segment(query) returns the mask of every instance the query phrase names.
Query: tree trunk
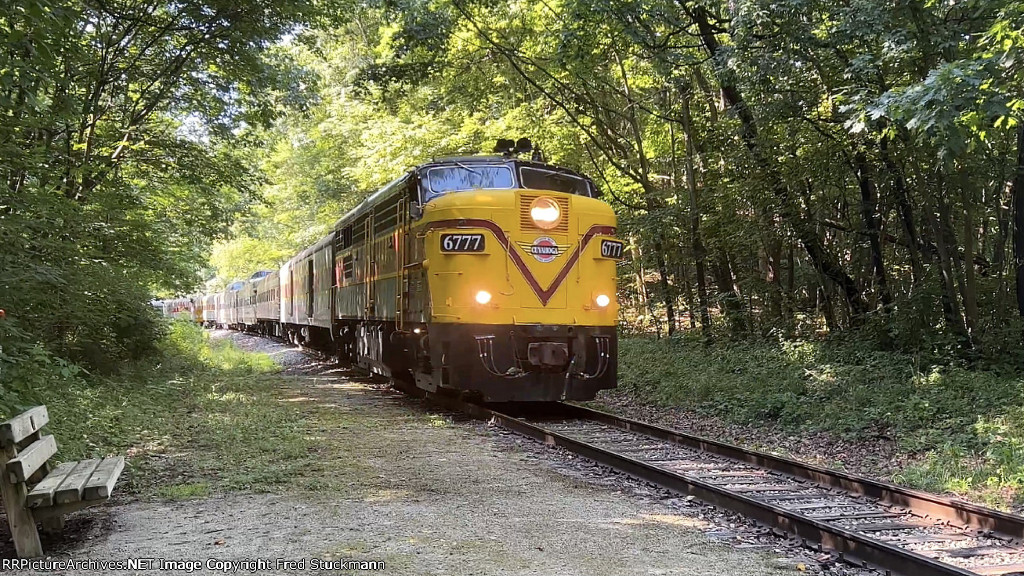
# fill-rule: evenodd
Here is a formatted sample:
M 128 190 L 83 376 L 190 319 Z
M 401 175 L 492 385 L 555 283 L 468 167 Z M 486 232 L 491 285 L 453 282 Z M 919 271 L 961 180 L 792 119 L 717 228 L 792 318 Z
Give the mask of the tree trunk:
M 915 225 L 913 211 L 909 198 L 906 179 L 903 173 L 890 156 L 888 144 L 888 138 L 882 138 L 880 145 L 880 154 L 884 164 L 891 177 L 900 219 L 906 239 L 906 244 L 911 262 L 912 285 L 916 287 L 924 280 L 924 270 L 921 258 L 921 242 Z
M 693 293 L 693 289 L 689 281 L 687 267 L 686 269 L 685 258 L 680 258 L 678 278 L 682 281 L 683 292 L 682 292 L 687 310 L 688 322 L 691 330 L 696 329 L 696 320 Z M 679 192 L 680 188 L 679 184 L 677 152 L 677 141 L 674 123 L 669 122 L 670 144 L 671 170 L 671 180 L 673 191 L 677 201 L 681 206 L 683 200 Z M 671 109 L 672 105 L 670 93 L 666 97 L 666 109 Z
M 816 307 L 820 315 L 824 318 L 827 331 L 831 333 L 837 330 L 835 315 L 830 292 L 827 287 L 827 280 L 819 275 L 819 280 L 821 283 L 816 290 Z
M 935 209 L 928 209 L 926 213 L 935 237 L 936 250 L 938 258 L 943 291 L 942 292 L 942 305 L 947 324 L 957 335 L 964 336 L 966 331 L 957 296 L 952 263 L 946 243 L 946 236 L 942 229 L 939 218 L 935 213 Z
M 615 58 L 622 75 L 623 91 L 629 105 L 627 119 L 635 140 L 634 144 L 638 161 L 640 166 L 640 183 L 643 189 L 646 208 L 649 215 L 657 215 L 660 203 L 657 198 L 655 187 L 651 180 L 650 161 L 646 154 L 643 140 L 644 134 L 636 113 L 637 106 L 634 101 L 625 66 L 620 56 L 615 52 Z M 669 279 L 669 272 L 664 250 L 665 241 L 664 235 L 659 229 L 655 234 L 653 246 L 660 279 L 662 294 L 666 310 L 667 332 L 669 336 L 673 335 L 676 329 L 675 320 L 675 298 Z
M 995 272 L 995 277 L 1000 278 L 1006 276 L 1007 260 L 1007 241 L 1010 237 L 1010 228 L 1011 208 L 1013 204 L 1014 184 L 1012 180 L 1006 183 L 1006 187 L 999 198 L 999 204 L 995 210 L 995 218 L 996 230 L 994 246 L 992 248 L 992 268 Z
M 1013 188 L 1012 197 L 1014 206 L 1013 210 L 1014 230 L 1013 236 L 1016 285 L 1016 295 L 1019 314 L 1024 319 L 1024 122 L 1018 122 L 1017 133 L 1017 157 L 1016 172 L 1013 182 Z
M 693 79 L 708 102 L 709 118 L 712 125 L 718 122 L 718 104 L 706 78 L 704 76 L 699 67 L 693 67 Z
M 997 208 L 997 236 L 994 248 L 992 265 L 998 280 L 998 304 L 1001 309 L 1009 301 L 1010 293 L 1006 275 L 1007 255 L 1006 245 L 1010 235 L 1011 213 L 1013 202 L 1012 196 L 1013 192 L 1013 186 L 1012 181 L 1006 183 Z
M 1013 182 L 1007 182 L 1004 191 L 999 199 L 999 204 L 996 211 L 997 229 L 996 238 L 994 242 L 992 264 L 995 274 L 999 278 L 1005 277 L 1007 259 L 1006 258 L 1006 242 L 1009 237 L 1009 233 L 1011 214 L 1010 208 L 1012 204 Z
M 962 180 L 960 187 L 964 211 L 963 235 L 964 251 L 963 265 L 964 275 L 964 282 L 963 297 L 965 312 L 965 318 L 972 342 L 977 347 L 976 332 L 980 314 L 977 297 L 978 292 L 974 258 L 977 249 L 976 245 L 977 237 L 974 227 L 974 201 L 967 189 L 968 183 Z
M 631 245 L 634 251 L 634 260 L 637 266 L 637 288 L 644 308 L 646 308 L 656 332 L 656 336 L 660 339 L 661 335 L 660 330 L 660 324 L 655 310 L 648 293 L 646 283 L 646 272 L 643 263 L 643 254 L 639 242 L 636 238 L 631 238 Z
M 865 153 L 859 149 L 855 155 L 855 161 L 857 176 L 861 197 L 861 213 L 868 236 L 871 259 L 871 266 L 874 278 L 884 310 L 888 311 L 891 307 L 892 297 L 889 291 L 884 263 L 880 233 L 880 227 L 877 214 L 877 198 L 875 182 L 870 172 Z
M 679 263 L 677 274 L 677 283 L 682 282 L 682 295 L 684 299 L 684 303 L 688 311 L 688 322 L 690 330 L 696 330 L 697 327 L 695 310 L 696 306 L 694 298 L 693 287 L 689 279 L 689 274 L 685 259 Z
M 769 299 L 772 322 L 782 320 L 785 314 L 783 276 L 783 256 L 784 246 L 782 240 L 771 234 L 767 244 L 767 249 L 769 269 Z
M 787 331 L 791 331 L 796 310 L 795 275 L 795 270 L 796 264 L 794 247 L 790 244 L 788 248 L 787 261 L 786 287 L 784 299 L 784 311 L 787 327 Z
M 712 267 L 719 292 L 719 299 L 722 304 L 722 309 L 730 327 L 730 332 L 735 335 L 746 331 L 746 323 L 742 310 L 743 306 L 740 294 L 736 290 L 732 273 L 726 255 L 718 252 Z
M 702 332 L 706 338 L 710 338 L 712 325 L 709 311 L 705 269 L 706 255 L 706 250 L 703 244 L 700 229 L 701 213 L 699 205 L 694 166 L 694 150 L 696 139 L 693 134 L 689 95 L 683 97 L 681 112 L 686 150 L 685 163 L 686 181 L 689 195 L 691 245 L 695 263 L 695 275 Z
M 654 252 L 659 274 L 659 280 L 666 311 L 667 332 L 669 336 L 673 335 L 675 331 L 675 308 L 674 295 L 669 280 L 669 274 L 667 262 L 665 258 L 663 236 L 659 232 L 656 236 L 653 246 Z
M 976 329 L 977 317 L 977 307 L 975 302 L 973 308 L 968 300 L 969 293 L 964 272 L 964 263 L 957 242 L 957 237 L 954 231 L 949 205 L 944 195 L 948 188 L 945 178 L 940 173 L 940 182 L 936 189 L 938 193 L 937 199 L 938 216 L 936 234 L 937 240 L 941 240 L 945 256 L 948 260 L 962 304 L 963 316 L 963 325 L 966 329 L 966 346 L 972 346 L 971 340 Z

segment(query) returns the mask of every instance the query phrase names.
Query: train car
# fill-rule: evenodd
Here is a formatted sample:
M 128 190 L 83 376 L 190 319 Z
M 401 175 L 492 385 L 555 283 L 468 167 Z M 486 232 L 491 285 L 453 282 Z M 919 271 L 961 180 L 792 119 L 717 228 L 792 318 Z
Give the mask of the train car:
M 278 337 L 282 336 L 281 327 L 281 287 L 280 270 L 268 272 L 269 273 L 255 282 L 256 298 L 256 315 L 257 331 L 262 335 Z
M 192 296 L 188 297 L 191 302 L 193 307 L 192 311 L 191 320 L 201 325 L 204 312 L 204 300 L 202 294 L 197 294 Z
M 222 305 L 218 315 L 218 324 L 225 328 L 238 328 L 241 323 L 241 292 L 245 285 L 245 281 L 237 281 L 228 285 L 221 294 L 222 300 Z
M 333 232 L 320 240 L 313 246 L 301 252 L 283 266 L 280 273 L 282 290 L 286 297 L 282 299 L 282 327 L 290 341 L 323 348 L 334 340 L 332 332 L 333 324 L 334 297 L 333 290 L 334 236 Z
M 196 321 L 196 307 L 193 297 L 183 297 L 159 301 L 162 303 L 162 311 L 165 316 L 176 319 L 182 319 L 192 321 Z
M 204 297 L 200 295 L 182 297 L 162 300 L 154 300 L 149 303 L 164 316 L 168 318 L 186 320 L 202 324 L 205 311 Z
M 241 284 L 236 282 L 228 285 L 221 293 L 221 297 L 223 305 L 219 317 L 221 321 L 220 324 L 222 328 L 230 329 L 234 325 L 235 293 L 240 287 L 235 284 Z
M 201 316 L 201 322 L 204 327 L 215 327 L 217 320 L 219 294 L 207 294 L 200 297 L 202 298 L 203 306 Z
M 600 200 L 594 182 L 571 170 L 506 154 L 444 159 L 420 166 L 378 191 L 336 223 L 333 233 L 316 245 L 319 251 L 334 236 L 334 321 L 329 345 L 353 362 L 380 374 L 407 377 L 425 391 L 465 393 L 489 401 L 592 400 L 598 390 L 615 387 L 617 364 L 616 266 L 624 247 L 615 237 L 616 218 L 609 205 Z M 310 296 L 302 277 L 321 278 L 325 270 L 308 250 L 291 262 L 294 295 Z M 311 344 L 326 345 L 323 334 L 312 333 Z M 319 303 L 320 284 L 315 284 L 312 305 Z
M 237 295 L 239 304 L 238 311 L 238 326 L 240 330 L 256 330 L 258 326 L 257 314 L 258 292 L 258 285 L 273 272 L 266 270 L 262 270 L 254 273 L 246 280 Z
M 255 281 L 251 279 L 245 281 L 242 288 L 237 294 L 238 301 L 237 322 L 237 329 L 244 331 L 256 325 L 256 296 Z
M 227 290 L 226 289 L 216 294 L 218 304 L 216 320 L 216 326 L 219 328 L 227 328 L 229 324 L 230 306 Z
M 285 326 L 297 324 L 296 308 L 295 297 L 293 292 L 294 282 L 294 271 L 292 267 L 292 261 L 290 260 L 283 264 L 279 272 L 279 279 L 281 288 L 280 311 L 279 316 L 282 329 L 291 341 L 294 333 L 283 330 Z

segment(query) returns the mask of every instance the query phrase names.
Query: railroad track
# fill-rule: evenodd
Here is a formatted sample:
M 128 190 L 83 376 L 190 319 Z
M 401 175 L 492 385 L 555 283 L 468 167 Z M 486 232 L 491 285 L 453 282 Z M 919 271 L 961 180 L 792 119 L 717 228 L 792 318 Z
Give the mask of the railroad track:
M 806 545 L 837 553 L 843 561 L 877 569 L 888 575 L 917 576 L 1024 575 L 1024 517 L 799 462 L 572 405 L 522 406 L 517 412 L 440 398 L 443 404 L 549 445 L 559 446 L 590 459 L 661 486 L 743 514 L 771 527 L 777 535 L 802 538 Z
M 528 404 L 512 407 L 491 407 L 429 394 L 431 400 L 552 446 L 557 446 L 655 484 L 743 514 L 773 529 L 778 536 L 800 538 L 808 546 L 837 553 L 841 560 L 876 569 L 890 576 L 1024 576 L 1024 517 L 788 459 L 569 404 Z M 422 391 L 407 386 L 399 388 L 422 397 Z

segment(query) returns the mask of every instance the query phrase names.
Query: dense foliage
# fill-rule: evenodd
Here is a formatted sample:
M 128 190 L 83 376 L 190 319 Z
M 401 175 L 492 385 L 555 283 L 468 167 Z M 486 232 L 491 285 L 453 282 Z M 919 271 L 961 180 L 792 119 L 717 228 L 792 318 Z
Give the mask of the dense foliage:
M 273 201 L 241 242 L 222 247 L 215 260 L 222 270 L 241 253 L 260 255 L 228 275 L 267 265 L 316 236 L 350 203 L 411 165 L 440 154 L 487 151 L 495 137 L 530 135 L 552 160 L 594 175 L 617 210 L 633 256 L 621 273 L 628 328 L 671 333 L 681 326 L 738 337 L 774 333 L 797 338 L 853 330 L 873 346 L 1019 365 L 1024 285 L 1024 127 L 1024 14 L 1018 2 L 892 3 L 764 2 L 700 3 L 678 0 L 570 0 L 559 3 L 441 1 L 368 4 L 352 12 L 343 28 L 305 33 L 289 50 L 321 82 L 315 106 L 278 124 L 266 166 Z
M 0 378 L 31 387 L 33 372 L 46 372 L 44 365 L 65 362 L 48 357 L 47 352 L 98 369 L 149 350 L 159 329 L 148 303 L 155 292 L 183 292 L 196 287 L 213 241 L 224 237 L 232 221 L 258 197 L 261 177 L 251 158 L 261 128 L 288 106 L 296 106 L 302 77 L 270 48 L 288 32 L 323 15 L 327 7 L 309 2 L 231 2 L 196 0 L 139 3 L 119 0 L 28 0 L 0 5 L 0 185 L 0 306 L 8 315 L 0 324 Z

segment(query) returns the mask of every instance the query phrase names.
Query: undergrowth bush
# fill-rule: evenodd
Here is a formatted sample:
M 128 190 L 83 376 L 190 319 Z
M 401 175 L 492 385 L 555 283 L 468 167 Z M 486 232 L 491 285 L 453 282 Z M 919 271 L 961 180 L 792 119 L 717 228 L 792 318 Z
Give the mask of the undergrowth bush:
M 27 408 L 40 403 L 48 390 L 83 382 L 80 377 L 83 373 L 80 367 L 66 359 L 55 356 L 42 343 L 34 342 L 12 319 L 0 319 L 0 415 L 4 419 Z
M 126 364 L 117 375 L 91 374 L 46 352 L 41 346 L 5 345 L 1 362 L 0 420 L 38 404 L 46 404 L 52 418 L 48 428 L 58 440 L 58 460 L 72 460 L 116 454 L 129 455 L 131 488 L 143 493 L 159 493 L 166 476 L 189 478 L 204 470 L 214 475 L 220 488 L 263 489 L 284 484 L 292 467 L 309 465 L 295 455 L 308 453 L 302 419 L 293 408 L 274 400 L 275 375 L 280 368 L 266 355 L 242 351 L 227 340 L 210 340 L 206 333 L 190 322 L 175 322 L 154 353 L 141 360 Z M 10 335 L 14 324 L 6 325 Z
M 905 478 L 915 485 L 959 491 L 985 486 L 994 489 L 1024 489 L 1024 376 L 1005 367 L 989 370 L 974 369 L 959 361 L 925 361 L 919 356 L 873 350 L 864 346 L 836 341 L 755 341 L 706 343 L 688 338 L 661 339 L 633 337 L 620 340 L 619 388 L 642 401 L 667 406 L 679 406 L 735 422 L 776 425 L 796 431 L 826 431 L 851 440 L 879 437 L 892 439 L 904 453 L 933 454 L 919 468 L 907 471 Z

